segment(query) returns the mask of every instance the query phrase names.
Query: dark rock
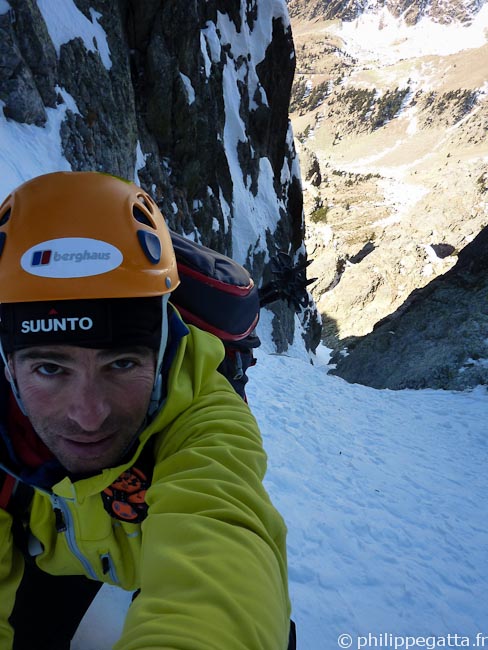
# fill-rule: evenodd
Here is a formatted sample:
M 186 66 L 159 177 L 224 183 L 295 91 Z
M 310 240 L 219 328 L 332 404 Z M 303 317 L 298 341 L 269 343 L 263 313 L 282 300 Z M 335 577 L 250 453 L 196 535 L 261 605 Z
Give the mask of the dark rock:
M 454 246 L 446 243 L 441 243 L 437 244 L 433 244 L 431 246 L 438 258 L 443 259 L 450 256 L 454 254 L 455 250 Z
M 55 49 L 49 37 L 46 25 L 35 0 L 8 0 L 13 9 L 15 30 L 19 49 L 26 64 L 30 70 L 37 89 L 44 105 L 48 107 L 55 108 L 57 104 L 56 79 L 56 71 L 57 61 Z
M 137 129 L 134 119 L 135 105 L 126 52 L 119 56 L 117 50 L 111 50 L 112 60 L 112 68 L 107 71 L 98 54 L 87 50 L 79 37 L 61 46 L 58 68 L 60 83 L 75 100 L 79 115 L 68 111 L 62 130 L 62 143 L 65 154 L 74 169 L 100 169 L 125 177 L 132 178 L 134 173 L 137 136 Z
M 358 253 L 350 257 L 348 261 L 353 264 L 357 264 L 359 263 L 375 250 L 375 246 L 373 242 L 368 241 L 362 248 Z
M 303 178 L 307 181 L 310 181 L 311 184 L 317 187 L 322 183 L 322 176 L 319 162 L 316 154 L 312 151 L 304 146 L 302 146 L 300 153 L 300 161 Z
M 460 390 L 488 383 L 488 227 L 485 227 L 472 242 L 460 252 L 456 265 L 444 275 L 438 277 L 426 286 L 413 292 L 401 308 L 377 324 L 372 333 L 349 342 L 347 357 L 337 353 L 331 361 L 337 365 L 332 373 L 340 376 L 352 383 L 359 383 L 378 388 L 402 389 L 407 388 L 434 388 Z
M 45 124 L 47 117 L 42 99 L 35 83 L 32 73 L 23 57 L 14 32 L 14 14 L 10 11 L 0 16 L 0 98 L 5 104 L 3 109 L 5 116 L 16 121 L 39 126 Z

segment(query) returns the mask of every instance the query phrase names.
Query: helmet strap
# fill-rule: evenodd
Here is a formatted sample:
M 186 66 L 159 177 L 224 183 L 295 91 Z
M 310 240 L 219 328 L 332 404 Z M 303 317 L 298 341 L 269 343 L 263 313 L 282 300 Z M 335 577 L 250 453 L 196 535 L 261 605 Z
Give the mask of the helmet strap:
M 26 411 L 19 393 L 18 387 L 14 378 L 11 373 L 10 368 L 7 357 L 3 348 L 2 342 L 0 336 L 0 355 L 4 363 L 5 367 L 5 373 L 8 380 L 11 386 L 12 391 L 18 405 L 21 411 L 25 415 L 27 415 Z
M 168 304 L 170 293 L 162 295 L 161 300 L 162 315 L 161 322 L 161 335 L 156 366 L 155 378 L 148 410 L 148 415 L 151 416 L 156 412 L 160 405 L 162 396 L 163 380 L 161 373 L 164 355 L 166 350 L 168 337 Z

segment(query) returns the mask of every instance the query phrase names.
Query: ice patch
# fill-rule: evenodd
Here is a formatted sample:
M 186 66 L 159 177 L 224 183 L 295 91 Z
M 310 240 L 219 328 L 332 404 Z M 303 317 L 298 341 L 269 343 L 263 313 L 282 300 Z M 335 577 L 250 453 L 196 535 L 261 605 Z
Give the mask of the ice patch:
M 55 109 L 46 107 L 47 121 L 43 128 L 33 125 L 21 124 L 6 118 L 0 109 L 0 141 L 2 145 L 0 149 L 0 194 L 3 198 L 18 185 L 40 174 L 63 170 L 70 171 L 71 167 L 63 154 L 61 143 L 60 128 L 68 109 L 75 113 L 80 114 L 73 97 L 59 86 L 55 89 L 65 101 Z
M 136 160 L 134 172 L 134 179 L 137 184 L 141 185 L 138 174 L 138 171 L 144 168 L 146 164 L 146 156 L 143 152 L 139 140 L 136 147 Z
M 302 99 L 306 99 L 311 93 L 313 88 L 313 81 L 310 79 L 308 79 L 305 84 L 305 88 Z
M 207 78 L 210 74 L 211 68 L 211 62 L 217 63 L 220 61 L 221 53 L 221 44 L 216 31 L 216 25 L 212 22 L 207 22 L 206 26 L 201 33 L 201 50 L 204 55 Z M 207 46 L 210 53 L 210 59 L 207 50 Z
M 46 24 L 49 35 L 59 56 L 61 46 L 76 38 L 81 38 L 87 50 L 93 52 L 98 52 L 104 66 L 108 70 L 112 68 L 111 56 L 106 33 L 98 22 L 102 15 L 90 7 L 91 21 L 77 8 L 73 0 L 64 0 L 60 2 L 54 2 L 50 0 L 37 0 L 37 4 Z
M 180 72 L 180 78 L 182 79 L 185 89 L 188 101 L 188 102 L 191 106 L 195 101 L 195 92 L 193 86 L 189 77 Z
M 374 222 L 372 226 L 381 226 L 385 227 L 400 222 L 405 214 L 406 214 L 428 193 L 428 189 L 423 186 L 404 182 L 400 177 L 395 178 L 391 176 L 387 178 L 378 179 L 378 187 L 382 189 L 384 196 L 384 205 L 393 209 L 393 214 L 388 217 Z

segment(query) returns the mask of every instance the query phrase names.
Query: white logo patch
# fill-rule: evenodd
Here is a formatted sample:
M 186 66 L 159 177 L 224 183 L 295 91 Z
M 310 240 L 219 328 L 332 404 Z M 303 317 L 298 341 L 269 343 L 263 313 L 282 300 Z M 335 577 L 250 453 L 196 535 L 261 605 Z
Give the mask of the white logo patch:
M 79 329 L 86 331 L 93 327 L 93 320 L 89 317 L 69 317 L 67 318 L 55 318 L 31 320 L 26 320 L 22 321 L 21 330 L 22 333 L 29 333 L 67 331 L 75 331 Z
M 106 242 L 88 238 L 61 238 L 42 242 L 32 247 L 23 254 L 21 260 L 21 266 L 27 273 L 44 278 L 78 278 L 99 275 L 115 269 L 123 262 L 122 252 L 114 246 Z

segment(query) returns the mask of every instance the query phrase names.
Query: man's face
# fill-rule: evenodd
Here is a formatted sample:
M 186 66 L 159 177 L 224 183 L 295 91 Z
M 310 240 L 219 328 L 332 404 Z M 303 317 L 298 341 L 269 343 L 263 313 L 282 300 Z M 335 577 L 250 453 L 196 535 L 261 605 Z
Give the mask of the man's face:
M 156 352 L 143 346 L 113 350 L 97 350 L 65 345 L 26 348 L 12 354 L 9 365 L 17 384 L 27 414 L 37 434 L 56 457 L 70 472 L 79 473 L 90 472 L 116 465 L 130 445 L 144 420 L 149 403 L 155 376 Z

